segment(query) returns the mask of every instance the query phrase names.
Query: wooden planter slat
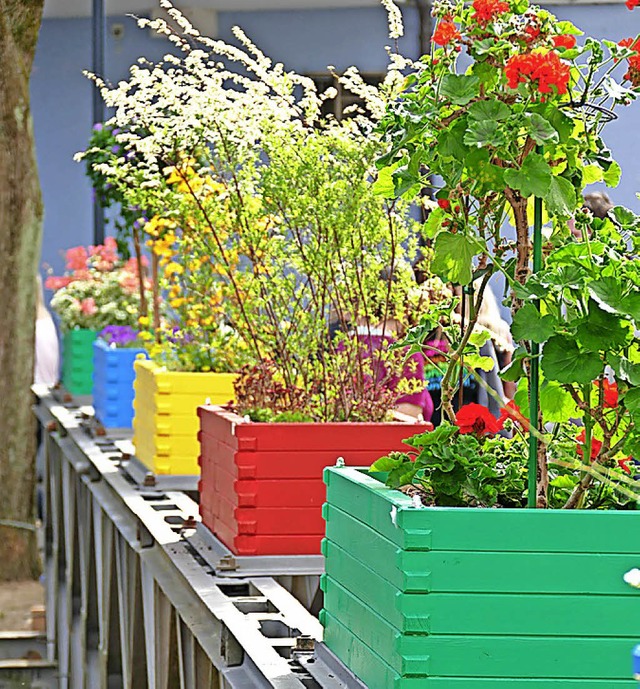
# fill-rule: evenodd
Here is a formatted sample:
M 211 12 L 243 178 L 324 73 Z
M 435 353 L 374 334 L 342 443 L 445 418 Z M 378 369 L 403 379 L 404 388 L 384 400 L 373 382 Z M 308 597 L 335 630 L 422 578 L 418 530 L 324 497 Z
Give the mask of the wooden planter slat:
M 498 596 L 491 594 L 429 594 L 428 599 L 406 610 L 413 601 L 403 598 L 401 606 L 408 613 L 402 617 L 395 611 L 384 621 L 392 637 L 403 632 L 428 635 L 512 635 L 516 636 L 539 635 L 574 637 L 622 637 L 634 638 L 638 632 L 638 623 L 627 615 L 628 601 L 627 597 L 611 597 L 606 601 L 611 613 L 603 618 L 600 614 L 601 601 L 592 596 L 560 596 L 528 595 L 506 594 Z M 324 593 L 324 608 L 335 616 L 339 616 L 352 631 L 363 630 L 358 634 L 371 646 L 365 634 L 374 628 L 371 620 L 381 619 L 382 612 L 374 613 L 371 606 L 379 607 L 371 599 L 368 605 L 329 576 L 325 576 L 322 581 Z M 543 613 L 551 607 L 555 610 L 552 619 L 548 619 Z M 417 611 L 427 608 L 423 617 L 416 615 Z

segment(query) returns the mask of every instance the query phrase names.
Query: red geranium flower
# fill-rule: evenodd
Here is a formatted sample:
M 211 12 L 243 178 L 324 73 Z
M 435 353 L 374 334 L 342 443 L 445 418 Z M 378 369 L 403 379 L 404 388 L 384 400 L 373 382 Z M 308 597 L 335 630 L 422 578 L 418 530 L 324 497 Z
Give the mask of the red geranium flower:
M 560 35 L 552 37 L 552 40 L 556 48 L 562 47 L 568 49 L 575 47 L 576 43 L 576 38 L 572 35 Z
M 632 459 L 631 455 L 628 457 L 623 459 L 617 460 L 618 466 L 625 472 L 630 475 L 632 474 L 631 469 L 628 465 L 628 464 Z
M 501 0 L 474 0 L 473 5 L 474 15 L 478 22 L 483 25 L 493 20 L 498 16 L 507 12 L 510 8 L 508 3 Z
M 497 433 L 502 429 L 503 421 L 496 419 L 487 407 L 474 403 L 470 403 L 460 408 L 456 415 L 456 424 L 459 428 L 461 434 L 466 434 L 473 433 L 480 436 Z
M 626 7 L 630 10 L 632 10 L 640 4 L 640 0 L 627 0 L 625 3 Z
M 433 34 L 433 42 L 441 46 L 447 45 L 449 43 L 453 40 L 457 40 L 461 38 L 461 35 L 453 22 L 446 20 L 442 20 L 438 25 Z
M 505 71 L 509 88 L 516 89 L 520 83 L 528 83 L 537 84 L 538 91 L 542 94 L 552 93 L 554 87 L 559 95 L 566 93 L 570 75 L 569 65 L 561 61 L 557 53 L 551 51 L 547 53 L 526 53 L 513 56 L 506 62 Z
M 528 44 L 532 42 L 539 37 L 540 33 L 540 27 L 537 25 L 531 24 L 533 25 L 528 25 L 523 29 L 526 35 L 525 40 Z
M 619 394 L 618 393 L 618 387 L 616 382 L 611 383 L 608 379 L 603 379 L 603 388 L 604 408 L 616 408 L 618 405 Z
M 501 410 L 499 421 L 502 425 L 507 419 L 511 419 L 521 425 L 525 429 L 529 429 L 529 421 L 522 413 L 518 405 L 511 399 Z
M 451 204 L 449 200 L 445 198 L 438 198 L 437 201 L 439 207 L 445 210 L 449 209 Z
M 591 448 L 590 457 L 591 461 L 595 460 L 600 452 L 602 447 L 602 442 L 592 437 L 591 442 Z M 581 457 L 584 457 L 583 449 L 586 438 L 586 434 L 584 429 L 575 437 L 578 443 L 576 447 L 577 454 Z
M 618 45 L 629 48 L 635 51 L 634 54 L 627 58 L 629 67 L 628 71 L 624 76 L 624 78 L 630 81 L 634 87 L 639 86 L 640 84 L 640 38 L 638 39 L 627 38 L 619 41 Z

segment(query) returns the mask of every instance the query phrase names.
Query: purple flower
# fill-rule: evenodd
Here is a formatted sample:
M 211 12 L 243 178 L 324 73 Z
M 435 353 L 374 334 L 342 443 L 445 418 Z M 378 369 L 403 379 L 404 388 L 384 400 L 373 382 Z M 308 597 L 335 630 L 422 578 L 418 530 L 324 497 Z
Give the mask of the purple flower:
M 99 333 L 99 337 L 104 340 L 107 344 L 117 347 L 126 347 L 136 342 L 138 334 L 138 331 L 129 326 L 125 326 L 111 325 L 112 326 L 107 326 Z
M 167 341 L 173 344 L 188 344 L 194 341 L 194 336 L 190 333 L 185 333 L 177 326 L 172 328 L 172 336 L 167 337 Z
M 96 131 L 101 131 L 103 128 L 103 124 L 101 123 L 95 123 L 93 126 L 93 130 Z
M 111 147 L 111 152 L 115 154 L 119 153 L 120 149 L 120 147 L 119 145 L 115 145 Z

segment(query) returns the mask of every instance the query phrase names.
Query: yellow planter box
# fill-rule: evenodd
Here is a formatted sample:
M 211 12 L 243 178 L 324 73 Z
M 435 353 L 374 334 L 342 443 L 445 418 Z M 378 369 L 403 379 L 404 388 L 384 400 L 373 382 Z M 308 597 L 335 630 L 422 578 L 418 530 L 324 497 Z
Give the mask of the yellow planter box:
M 135 364 L 134 400 L 133 441 L 138 459 L 151 471 L 156 474 L 183 475 L 198 475 L 200 470 L 198 464 L 199 446 L 197 435 L 199 428 L 197 408 L 208 400 L 213 404 L 226 404 L 233 400 L 235 374 L 211 373 L 171 372 L 147 360 L 137 360 Z

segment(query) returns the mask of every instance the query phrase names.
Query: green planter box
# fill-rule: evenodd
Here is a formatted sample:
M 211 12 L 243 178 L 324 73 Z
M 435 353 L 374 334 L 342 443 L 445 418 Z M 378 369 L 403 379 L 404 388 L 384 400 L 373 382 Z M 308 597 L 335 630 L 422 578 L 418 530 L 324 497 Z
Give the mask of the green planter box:
M 91 395 L 93 388 L 93 343 L 97 336 L 97 332 L 86 329 L 76 329 L 65 333 L 63 339 L 62 383 L 69 393 L 76 395 Z
M 327 503 L 324 507 L 327 534 L 323 544 L 326 572 L 321 581 L 326 600 L 321 615 L 327 646 L 371 689 L 506 689 L 637 688 L 631 677 L 631 649 L 640 639 L 640 595 L 623 582 L 623 573 L 640 564 L 636 533 L 640 518 L 637 512 L 426 508 L 414 507 L 410 498 L 388 488 L 363 470 L 348 468 L 326 469 Z

